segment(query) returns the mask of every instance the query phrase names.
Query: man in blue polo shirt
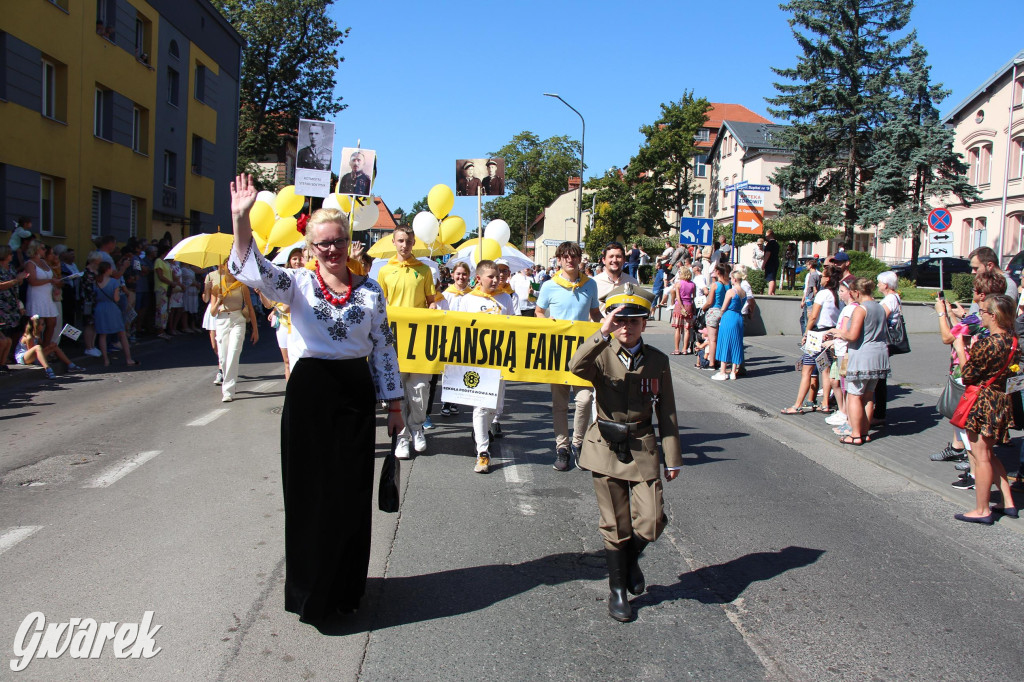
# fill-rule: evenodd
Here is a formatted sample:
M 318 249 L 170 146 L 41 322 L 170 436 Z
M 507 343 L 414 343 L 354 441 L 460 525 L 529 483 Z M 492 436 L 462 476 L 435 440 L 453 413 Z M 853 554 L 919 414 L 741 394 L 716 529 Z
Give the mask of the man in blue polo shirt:
M 580 267 L 583 254 L 578 243 L 566 241 L 557 247 L 555 257 L 560 269 L 551 279 L 543 283 L 537 298 L 535 313 L 536 317 L 578 321 L 601 321 L 601 317 L 596 283 L 585 274 Z M 567 471 L 571 468 L 570 447 L 573 459 L 578 459 L 580 448 L 591 417 L 592 389 L 576 387 L 574 429 L 571 442 L 569 437 L 567 411 L 570 385 L 552 384 L 552 411 L 556 441 L 556 460 L 553 466 L 556 470 Z

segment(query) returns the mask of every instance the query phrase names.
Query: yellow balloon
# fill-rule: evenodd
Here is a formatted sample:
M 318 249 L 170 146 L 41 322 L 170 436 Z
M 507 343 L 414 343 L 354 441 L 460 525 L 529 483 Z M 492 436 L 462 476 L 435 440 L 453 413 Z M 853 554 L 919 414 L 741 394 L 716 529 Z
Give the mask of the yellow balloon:
M 275 220 L 274 210 L 268 203 L 261 201 L 256 201 L 249 213 L 250 223 L 253 231 L 265 240 L 274 224 Z
M 267 246 L 269 250 L 276 247 L 285 247 L 295 243 L 303 238 L 297 229 L 297 220 L 293 217 L 285 217 L 279 219 L 275 224 L 267 240 Z
M 460 216 L 448 216 L 441 222 L 439 234 L 439 239 L 442 243 L 452 245 L 464 237 L 466 229 L 465 221 Z
M 451 189 L 447 185 L 441 184 L 436 184 L 429 192 L 427 198 L 428 206 L 435 217 L 440 220 L 446 217 L 451 210 L 454 204 L 454 195 Z
M 292 216 L 297 213 L 302 209 L 305 197 L 302 195 L 295 194 L 295 188 L 293 184 L 292 186 L 287 186 L 280 190 L 275 200 L 275 208 L 278 215 L 283 217 Z
M 351 212 L 352 206 L 351 198 L 347 195 L 337 194 L 338 201 L 342 211 L 347 214 Z
M 478 262 L 481 260 L 494 260 L 500 258 L 502 254 L 501 246 L 496 240 L 485 238 L 482 241 L 482 256 L 481 253 L 481 248 L 476 240 L 474 240 L 474 248 L 473 252 L 474 260 Z
M 261 253 L 267 253 L 266 243 L 266 239 L 254 232 L 253 235 L 253 239 L 255 242 L 257 247 Z

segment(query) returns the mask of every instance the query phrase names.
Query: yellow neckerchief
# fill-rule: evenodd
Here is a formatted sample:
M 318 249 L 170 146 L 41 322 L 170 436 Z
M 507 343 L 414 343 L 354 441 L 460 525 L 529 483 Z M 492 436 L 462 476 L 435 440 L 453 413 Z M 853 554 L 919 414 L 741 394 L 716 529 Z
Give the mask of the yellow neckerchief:
M 290 318 L 290 312 L 287 312 L 283 309 L 289 307 L 288 305 L 280 302 L 275 302 L 274 307 L 277 314 L 278 320 L 283 322 L 286 326 L 287 331 L 290 333 L 291 329 Z
M 497 306 L 497 310 L 496 312 L 500 314 L 505 307 L 491 295 L 484 292 L 479 284 L 471 291 L 466 293 L 472 293 L 473 295 L 482 297 L 487 299 Z
M 453 282 L 443 293 L 449 293 L 457 296 L 461 296 L 469 293 L 474 290 L 468 286 L 464 289 L 459 289 Z
M 397 255 L 388 260 L 388 264 L 397 266 L 402 267 L 414 267 L 423 263 L 417 258 L 412 258 L 408 260 L 399 260 Z
M 497 291 L 499 293 L 503 293 L 507 294 L 512 295 L 514 292 L 511 286 L 507 282 L 503 284 L 499 284 Z
M 585 273 L 581 271 L 579 275 L 579 280 L 575 283 L 570 282 L 562 276 L 562 270 L 560 270 L 552 276 L 552 281 L 566 289 L 573 290 L 583 286 L 589 279 Z
M 221 288 L 220 296 L 221 300 L 226 299 L 227 295 L 239 287 L 243 286 L 242 282 L 241 282 L 236 279 L 234 283 L 228 285 L 227 289 L 224 289 L 224 277 L 222 274 L 220 277 L 220 290 Z

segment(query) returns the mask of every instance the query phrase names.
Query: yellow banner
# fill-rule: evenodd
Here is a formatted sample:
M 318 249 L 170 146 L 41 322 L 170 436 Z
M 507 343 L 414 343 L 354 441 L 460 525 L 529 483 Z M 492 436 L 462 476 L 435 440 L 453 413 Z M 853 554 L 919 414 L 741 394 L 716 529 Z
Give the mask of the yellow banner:
M 504 380 L 586 386 L 591 385 L 568 371 L 569 360 L 582 342 L 600 328 L 597 323 L 419 309 L 388 307 L 388 317 L 396 337 L 399 363 L 401 372 L 440 374 L 447 363 L 500 369 Z

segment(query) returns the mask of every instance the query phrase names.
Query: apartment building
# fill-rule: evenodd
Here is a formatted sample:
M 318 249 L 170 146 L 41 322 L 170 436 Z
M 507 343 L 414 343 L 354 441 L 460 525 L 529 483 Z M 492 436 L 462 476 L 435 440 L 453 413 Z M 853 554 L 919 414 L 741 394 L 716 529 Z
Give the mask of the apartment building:
M 8 231 L 17 216 L 30 217 L 34 229 L 52 243 L 65 243 L 82 255 L 92 248 L 92 237 L 111 233 L 121 242 L 133 236 L 154 237 L 169 232 L 174 239 L 230 225 L 229 200 L 224 190 L 235 170 L 242 38 L 207 0 L 25 0 L 16 11 L 0 13 L 0 125 L 6 134 L 0 150 L 0 228 Z
M 952 196 L 942 198 L 953 216 L 954 254 L 962 257 L 978 246 L 989 246 L 996 250 L 1004 264 L 1024 247 L 1024 50 L 1017 53 L 944 117 L 943 123 L 955 130 L 954 150 L 963 154 L 969 167 L 968 180 L 978 189 L 980 199 L 967 207 Z

